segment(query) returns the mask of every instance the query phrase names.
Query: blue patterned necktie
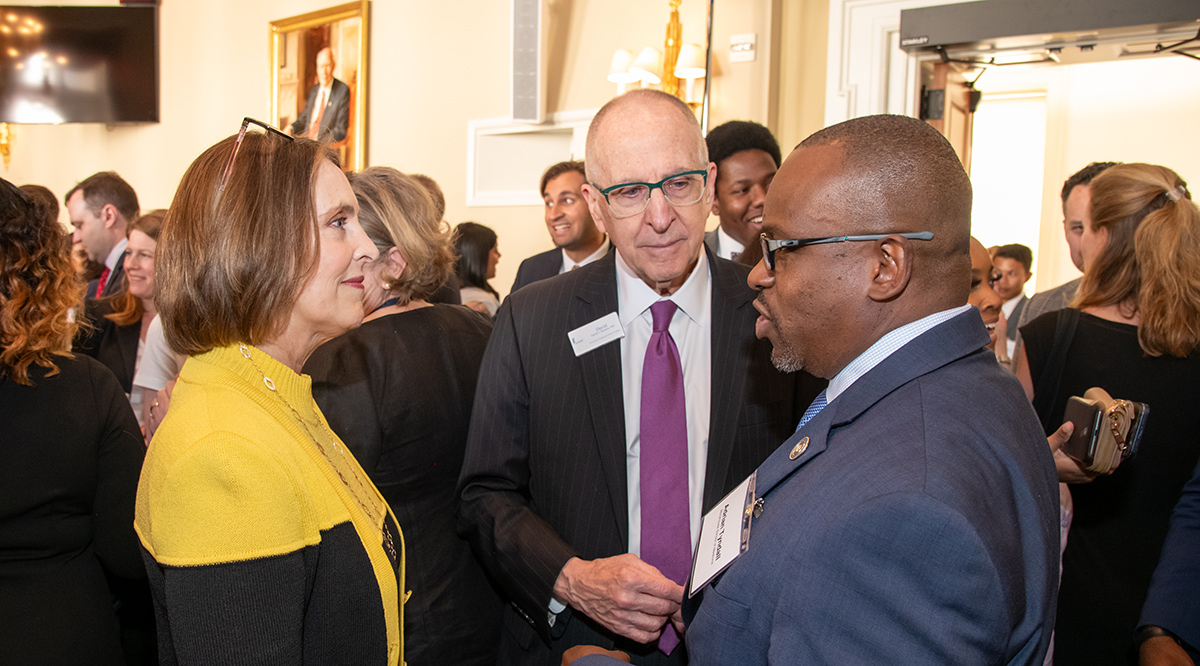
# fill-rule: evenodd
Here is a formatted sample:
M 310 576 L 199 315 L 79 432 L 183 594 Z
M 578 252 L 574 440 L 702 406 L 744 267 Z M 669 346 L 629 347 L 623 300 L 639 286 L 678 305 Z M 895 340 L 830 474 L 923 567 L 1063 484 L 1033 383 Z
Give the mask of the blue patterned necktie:
M 810 421 L 814 417 L 828 404 L 826 390 L 822 390 L 806 410 L 801 419 L 795 431 L 797 431 Z

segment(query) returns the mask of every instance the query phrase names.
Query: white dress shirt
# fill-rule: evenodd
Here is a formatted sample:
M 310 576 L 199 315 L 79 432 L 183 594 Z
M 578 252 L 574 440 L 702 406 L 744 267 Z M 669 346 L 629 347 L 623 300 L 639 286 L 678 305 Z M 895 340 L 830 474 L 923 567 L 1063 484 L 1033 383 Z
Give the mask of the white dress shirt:
M 831 380 L 826 391 L 827 402 L 832 403 L 835 398 L 851 386 L 854 382 L 902 347 L 927 331 L 969 310 L 972 306 L 968 304 L 962 306 L 938 312 L 895 329 L 887 333 L 835 375 Z
M 562 262 L 559 273 L 561 274 L 582 266 L 592 263 L 606 256 L 610 247 L 610 242 L 608 236 L 604 235 L 603 242 L 597 250 L 581 261 L 576 262 L 569 257 L 565 249 L 561 249 L 562 257 Z
M 718 246 L 717 255 L 722 258 L 732 260 L 734 259 L 734 255 L 742 253 L 745 249 L 744 245 L 726 233 L 722 227 L 718 226 L 717 230 Z
M 111 271 L 115 271 L 118 262 L 122 254 L 128 248 L 128 242 L 126 238 L 122 238 L 114 246 L 106 258 L 104 262 L 105 267 Z
M 1003 303 L 1001 309 L 1006 321 L 1010 319 L 1015 308 L 1024 296 L 1023 291 L 1015 297 Z M 1012 359 L 1015 353 L 1016 339 L 1005 338 L 1007 358 Z M 1019 322 L 1009 321 L 1008 326 L 1013 327 L 1018 326 Z
M 625 334 L 621 341 L 622 376 L 625 417 L 629 552 L 640 556 L 640 415 L 642 375 L 645 354 L 653 331 L 653 319 L 649 307 L 659 300 L 672 300 L 678 308 L 668 328 L 679 351 L 685 388 L 688 460 L 690 547 L 694 548 L 699 533 L 708 447 L 711 394 L 711 314 L 712 292 L 709 266 L 703 250 L 691 274 L 680 288 L 669 297 L 661 297 L 633 272 L 618 252 L 616 257 L 618 301 L 618 316 Z

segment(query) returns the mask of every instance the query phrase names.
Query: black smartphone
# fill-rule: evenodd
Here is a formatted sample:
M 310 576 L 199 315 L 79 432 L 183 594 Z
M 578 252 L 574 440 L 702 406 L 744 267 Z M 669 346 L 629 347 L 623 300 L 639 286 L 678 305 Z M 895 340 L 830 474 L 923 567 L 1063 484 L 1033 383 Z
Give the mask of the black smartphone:
M 1147 403 L 1134 402 L 1134 417 L 1130 425 L 1129 431 L 1127 436 L 1126 447 L 1122 455 L 1123 460 L 1133 457 L 1136 453 L 1143 433 L 1150 409 Z
M 1072 395 L 1069 399 L 1064 411 L 1064 421 L 1071 421 L 1074 425 L 1074 429 L 1067 443 L 1063 445 L 1062 452 L 1081 463 L 1086 467 L 1093 464 L 1097 442 L 1097 431 L 1102 425 L 1104 411 L 1095 402 Z

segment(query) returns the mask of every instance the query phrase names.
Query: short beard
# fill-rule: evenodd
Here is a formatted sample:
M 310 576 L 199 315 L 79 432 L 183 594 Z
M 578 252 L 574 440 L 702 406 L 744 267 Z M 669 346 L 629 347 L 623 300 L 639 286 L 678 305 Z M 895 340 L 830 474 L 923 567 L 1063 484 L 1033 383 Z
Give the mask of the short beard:
M 794 346 L 783 337 L 783 332 L 779 330 L 775 314 L 760 293 L 756 300 L 762 304 L 772 323 L 780 340 L 778 346 L 773 344 L 771 360 L 775 368 L 781 372 L 792 373 L 800 371 L 804 366 Z
M 773 348 L 771 358 L 772 363 L 777 370 L 786 373 L 793 373 L 802 370 L 804 366 L 793 348 L 786 343 L 782 343 L 780 347 Z

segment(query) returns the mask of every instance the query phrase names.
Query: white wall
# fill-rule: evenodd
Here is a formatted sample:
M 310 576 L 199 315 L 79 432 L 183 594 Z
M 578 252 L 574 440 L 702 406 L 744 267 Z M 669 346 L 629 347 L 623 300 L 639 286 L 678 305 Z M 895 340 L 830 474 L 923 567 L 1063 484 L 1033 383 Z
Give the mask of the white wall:
M 1178 56 L 1147 59 L 1051 67 L 993 68 L 980 79 L 978 86 L 984 93 L 980 109 L 987 108 L 989 94 L 1029 91 L 1045 93 L 1047 113 L 1040 232 L 1035 257 L 1034 280 L 1037 290 L 1043 290 L 1078 277 L 1063 239 L 1060 192 L 1063 181 L 1077 170 L 1094 161 L 1150 162 L 1174 168 L 1187 182 L 1200 186 L 1200 120 L 1200 63 Z M 1008 185 L 1003 179 L 989 180 L 974 179 L 976 189 L 1002 190 Z M 977 141 L 988 140 L 977 134 Z
M 973 186 L 972 234 L 986 246 L 1020 243 L 1032 248 L 1034 258 L 1039 256 L 1042 219 L 1047 113 L 1046 97 L 1041 93 L 1017 93 L 1007 96 L 989 95 L 987 104 L 981 104 L 974 116 L 971 179 Z M 1027 296 L 1035 293 L 1035 279 L 1024 285 Z

